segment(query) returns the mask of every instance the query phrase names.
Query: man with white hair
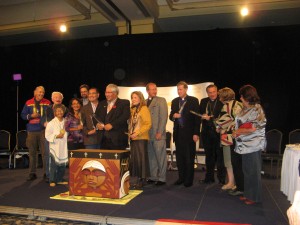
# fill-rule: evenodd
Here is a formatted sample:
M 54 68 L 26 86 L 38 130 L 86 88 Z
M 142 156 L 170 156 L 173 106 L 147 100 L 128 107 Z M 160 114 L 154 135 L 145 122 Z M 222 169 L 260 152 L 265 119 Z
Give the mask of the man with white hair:
M 119 90 L 116 84 L 110 84 L 106 86 L 105 94 L 106 100 L 101 101 L 99 104 L 99 110 L 97 114 L 103 124 L 97 124 L 97 128 L 103 132 L 101 143 L 101 149 L 118 150 L 125 150 L 128 145 L 128 135 L 126 134 L 128 131 L 128 126 L 127 121 L 130 116 L 130 102 L 126 99 L 122 99 L 118 98 Z
M 34 91 L 34 97 L 26 102 L 21 113 L 21 118 L 28 121 L 26 127 L 27 131 L 27 135 L 26 144 L 29 150 L 29 159 L 30 157 L 29 166 L 29 177 L 26 179 L 29 181 L 35 180 L 37 178 L 36 173 L 36 165 L 37 153 L 40 148 L 42 154 L 43 156 L 45 152 L 44 145 L 45 138 L 44 129 L 40 122 L 42 116 L 44 116 L 47 108 L 50 104 L 49 100 L 44 98 L 45 90 L 43 86 L 37 86 Z M 42 165 L 45 167 L 45 164 Z

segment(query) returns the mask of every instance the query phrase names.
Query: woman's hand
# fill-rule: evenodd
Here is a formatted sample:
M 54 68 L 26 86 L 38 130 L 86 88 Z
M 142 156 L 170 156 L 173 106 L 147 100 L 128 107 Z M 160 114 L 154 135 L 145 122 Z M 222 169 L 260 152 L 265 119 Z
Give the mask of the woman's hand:
M 136 139 L 136 138 L 138 135 L 135 131 L 134 133 L 130 134 L 130 139 Z
M 236 130 L 233 130 L 232 133 L 232 137 L 234 138 L 238 137 L 237 136 Z
M 57 137 L 55 138 L 60 139 L 64 137 L 64 135 L 65 134 L 61 133 L 55 136 Z

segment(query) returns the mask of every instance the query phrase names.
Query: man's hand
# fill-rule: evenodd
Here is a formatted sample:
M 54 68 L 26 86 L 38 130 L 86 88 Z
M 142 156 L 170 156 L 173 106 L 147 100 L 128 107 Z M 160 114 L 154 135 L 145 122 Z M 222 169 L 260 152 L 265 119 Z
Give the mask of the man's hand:
M 96 125 L 98 129 L 99 130 L 103 130 L 104 128 L 104 124 L 102 123 L 97 123 L 97 125 Z
M 181 114 L 177 113 L 174 113 L 173 118 L 176 118 L 174 119 L 178 118 L 177 119 L 180 118 L 181 118 Z
M 96 133 L 96 129 L 94 127 L 94 129 L 89 131 L 88 134 L 89 135 L 95 134 Z
M 211 117 L 212 117 L 214 116 L 210 116 L 206 114 L 203 114 L 202 117 L 202 119 L 209 121 Z
M 114 127 L 109 123 L 105 125 L 104 124 L 104 129 L 107 131 L 109 131 Z
M 195 143 L 199 140 L 199 136 L 197 135 L 193 135 L 193 140 Z
M 36 118 L 40 117 L 40 114 L 38 113 L 33 113 L 32 115 L 31 113 L 31 118 Z

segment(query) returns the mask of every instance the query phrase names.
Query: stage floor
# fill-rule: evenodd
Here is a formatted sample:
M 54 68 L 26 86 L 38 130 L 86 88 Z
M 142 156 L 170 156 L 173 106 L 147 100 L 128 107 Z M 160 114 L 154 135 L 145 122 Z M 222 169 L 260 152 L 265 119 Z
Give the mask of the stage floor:
M 263 178 L 263 203 L 254 205 L 246 205 L 236 197 L 228 195 L 226 192 L 221 190 L 221 185 L 216 183 L 209 185 L 199 184 L 198 180 L 203 178 L 205 173 L 200 169 L 195 170 L 195 178 L 193 187 L 186 188 L 183 186 L 174 186 L 173 184 L 177 178 L 177 171 L 168 171 L 167 176 L 167 184 L 163 186 L 147 185 L 144 189 L 142 193 L 125 205 L 119 205 L 96 203 L 90 203 L 63 201 L 50 199 L 50 197 L 69 190 L 67 186 L 59 185 L 55 187 L 51 187 L 43 181 L 41 169 L 38 169 L 38 179 L 32 182 L 25 181 L 28 175 L 28 169 L 0 169 L 0 213 L 12 213 L 26 215 L 41 216 L 47 218 L 63 218 L 72 219 L 75 221 L 84 221 L 106 224 L 155 224 L 156 219 L 166 219 L 208 221 L 213 222 L 242 223 L 246 223 L 254 225 L 288 225 L 288 220 L 286 214 L 286 210 L 291 206 L 285 195 L 280 190 L 280 179 L 273 179 Z

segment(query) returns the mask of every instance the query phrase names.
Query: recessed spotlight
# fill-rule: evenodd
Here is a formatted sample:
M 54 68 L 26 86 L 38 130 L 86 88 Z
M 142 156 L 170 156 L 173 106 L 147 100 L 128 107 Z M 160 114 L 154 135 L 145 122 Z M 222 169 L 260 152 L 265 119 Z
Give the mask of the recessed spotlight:
M 60 28 L 59 28 L 62 33 L 65 33 L 67 30 L 67 26 L 64 24 L 60 25 Z
M 249 11 L 247 7 L 243 7 L 240 11 L 241 15 L 244 17 L 248 15 L 249 13 Z

